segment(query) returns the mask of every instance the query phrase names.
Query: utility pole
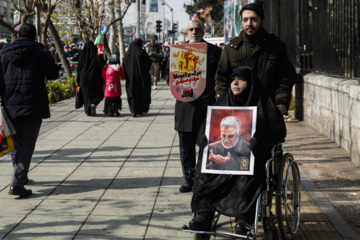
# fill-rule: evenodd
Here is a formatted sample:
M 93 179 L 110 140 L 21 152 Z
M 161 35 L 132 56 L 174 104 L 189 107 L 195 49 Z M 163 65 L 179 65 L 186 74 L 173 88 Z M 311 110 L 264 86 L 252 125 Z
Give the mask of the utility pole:
M 164 9 L 163 24 L 164 24 L 163 27 L 163 32 L 162 37 L 163 35 L 162 42 L 165 43 L 165 27 L 168 25 L 166 25 L 165 10 L 165 4 L 163 3 L 161 4 L 164 6 L 163 11 Z M 167 30 L 168 32 L 168 29 Z
M 141 16 L 140 9 L 140 0 L 138 0 L 136 1 L 137 5 L 137 14 L 136 29 L 136 38 L 140 38 L 140 14 Z
M 170 9 L 171 13 L 171 25 L 170 26 L 174 25 L 173 24 L 173 9 L 169 4 L 164 1 L 166 0 L 160 0 L 163 2 L 163 6 L 164 4 Z M 165 14 L 165 7 L 164 9 L 164 16 Z M 165 22 L 164 23 L 165 25 Z M 169 33 L 169 30 L 168 31 Z

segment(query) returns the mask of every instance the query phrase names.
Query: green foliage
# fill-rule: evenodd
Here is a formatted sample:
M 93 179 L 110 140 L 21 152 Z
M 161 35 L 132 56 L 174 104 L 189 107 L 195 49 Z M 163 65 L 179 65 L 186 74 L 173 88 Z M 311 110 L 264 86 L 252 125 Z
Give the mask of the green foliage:
M 196 11 L 207 8 L 208 7 L 213 9 L 210 13 L 213 22 L 215 33 L 215 37 L 222 37 L 224 34 L 224 1 L 222 0 L 194 0 L 192 5 L 184 5 L 186 13 L 188 13 L 191 17 L 195 14 L 197 14 L 199 18 L 203 21 L 204 21 L 199 15 Z
M 53 82 L 49 83 L 48 82 L 47 88 L 48 86 L 48 95 L 50 104 L 52 104 L 58 102 L 62 100 L 68 99 L 74 96 L 75 96 L 75 92 L 74 87 L 76 84 L 76 78 L 77 77 L 73 76 L 71 78 L 64 80 L 58 79 Z
M 73 28 L 73 24 L 70 23 L 70 18 L 73 17 L 69 15 L 69 10 L 71 13 L 71 5 L 64 2 L 60 2 L 57 7 L 55 12 L 51 15 L 51 21 L 53 22 L 54 26 L 57 31 L 59 36 L 62 40 L 64 45 L 66 45 L 70 42 L 73 42 L 74 38 L 73 36 L 74 32 Z M 70 37 L 68 38 L 64 37 L 66 36 Z

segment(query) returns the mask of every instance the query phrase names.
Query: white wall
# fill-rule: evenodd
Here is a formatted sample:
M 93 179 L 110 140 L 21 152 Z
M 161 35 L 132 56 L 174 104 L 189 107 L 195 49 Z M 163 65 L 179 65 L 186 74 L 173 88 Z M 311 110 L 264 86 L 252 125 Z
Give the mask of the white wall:
M 319 132 L 325 135 L 337 143 L 344 149 L 350 153 L 351 159 L 357 166 L 360 166 L 360 143 L 359 139 L 360 135 L 360 88 L 358 80 L 336 78 L 312 73 L 304 75 L 303 79 L 300 83 L 296 84 L 295 88 L 301 87 L 303 91 L 294 91 L 295 95 L 295 101 L 302 101 L 303 105 L 303 120 L 310 126 Z

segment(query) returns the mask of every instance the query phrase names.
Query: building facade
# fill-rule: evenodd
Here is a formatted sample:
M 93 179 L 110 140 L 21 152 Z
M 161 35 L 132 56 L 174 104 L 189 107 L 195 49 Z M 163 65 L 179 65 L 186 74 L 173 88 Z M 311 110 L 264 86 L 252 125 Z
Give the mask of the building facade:
M 14 23 L 14 14 L 15 10 L 10 0 L 1 0 L 0 3 L 0 15 L 2 16 L 2 20 L 7 23 L 11 25 L 15 24 Z M 10 42 L 11 38 L 11 33 L 8 29 L 1 25 L 0 26 L 0 40 L 2 40 L 6 39 L 7 42 Z

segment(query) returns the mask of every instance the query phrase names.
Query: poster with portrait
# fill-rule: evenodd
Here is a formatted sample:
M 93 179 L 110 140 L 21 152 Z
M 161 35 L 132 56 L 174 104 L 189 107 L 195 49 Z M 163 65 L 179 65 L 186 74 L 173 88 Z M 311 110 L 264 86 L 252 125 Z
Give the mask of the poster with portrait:
M 158 0 L 150 0 L 149 3 L 150 1 L 150 5 L 149 12 L 158 12 Z
M 253 175 L 254 169 L 254 157 L 249 147 L 251 138 L 255 132 L 256 125 L 257 107 L 239 107 L 209 106 L 208 108 L 206 122 L 206 136 L 208 140 L 208 144 L 204 149 L 202 160 L 201 172 L 205 173 L 243 175 Z
M 170 52 L 170 78 L 169 82 L 170 88 L 172 94 L 177 100 L 185 102 L 189 102 L 193 101 L 202 95 L 204 91 L 206 86 L 207 54 L 207 43 L 193 43 L 191 44 L 181 44 L 171 45 Z

